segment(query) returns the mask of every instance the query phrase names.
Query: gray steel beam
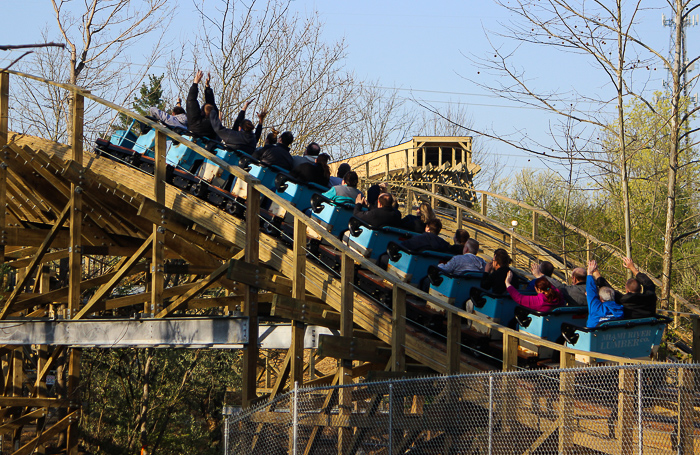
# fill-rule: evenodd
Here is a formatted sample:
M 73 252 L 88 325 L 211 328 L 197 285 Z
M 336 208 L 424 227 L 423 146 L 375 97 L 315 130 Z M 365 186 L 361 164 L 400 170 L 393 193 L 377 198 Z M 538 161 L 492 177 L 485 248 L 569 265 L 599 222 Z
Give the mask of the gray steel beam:
M 0 321 L 0 345 L 58 345 L 84 347 L 113 348 L 136 347 L 177 348 L 202 348 L 241 349 L 248 341 L 248 317 L 188 317 L 184 318 L 102 319 L 71 320 L 63 319 L 17 319 Z M 261 349 L 288 349 L 291 342 L 291 328 L 288 324 L 260 325 L 259 343 Z M 324 334 L 331 335 L 339 333 L 320 326 L 307 326 L 303 343 L 306 349 L 317 348 L 319 335 Z

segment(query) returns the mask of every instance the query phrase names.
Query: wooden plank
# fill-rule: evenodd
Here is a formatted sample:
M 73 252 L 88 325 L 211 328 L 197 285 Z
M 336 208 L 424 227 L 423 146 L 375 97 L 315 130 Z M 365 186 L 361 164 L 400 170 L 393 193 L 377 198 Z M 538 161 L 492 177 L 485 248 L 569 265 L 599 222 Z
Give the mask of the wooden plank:
M 695 401 L 694 394 L 696 381 L 694 369 L 680 367 L 678 370 L 679 390 L 678 405 L 678 434 L 679 454 L 685 454 L 689 455 L 695 453 L 694 449 L 695 429 L 695 409 L 694 405 Z
M 354 324 L 354 281 L 355 263 L 350 256 L 344 254 L 341 256 L 340 295 L 340 335 L 347 338 L 352 337 Z M 339 363 L 338 376 L 340 385 L 346 385 L 352 382 L 352 359 L 348 358 L 341 358 Z M 339 391 L 339 402 L 340 414 L 344 416 L 349 416 L 352 412 L 352 390 L 349 388 L 344 388 Z M 338 437 L 338 453 L 342 454 L 347 452 L 347 448 L 351 442 L 352 434 L 347 430 L 341 430 Z M 318 352 L 320 355 L 323 351 L 319 348 Z
M 151 247 L 155 236 L 151 235 L 142 245 L 132 257 L 128 259 L 108 282 L 100 287 L 84 307 L 75 315 L 74 319 L 81 319 L 86 315 L 94 312 L 103 310 L 105 304 L 104 299 L 111 293 L 113 289 L 132 269 L 146 254 Z
M 9 73 L 3 71 L 0 75 L 0 148 L 4 148 L 8 140 L 9 112 Z M 7 195 L 7 163 L 3 160 L 0 164 L 0 230 L 1 234 L 0 239 L 4 240 L 4 231 L 7 225 L 6 213 Z M 0 240 L 0 267 L 5 261 L 5 242 Z
M 8 315 L 11 307 L 25 286 L 51 244 L 54 238 L 61 226 L 68 217 L 71 206 L 70 202 L 63 210 L 58 219 L 35 255 L 31 263 L 27 268 L 27 272 L 22 279 L 17 284 L 10 297 L 6 300 L 2 310 L 0 313 L 0 320 L 5 319 Z
M 66 395 L 71 398 L 68 413 L 77 417 L 69 419 L 69 425 L 66 432 L 67 448 L 69 455 L 78 455 L 79 433 L 79 420 L 77 416 L 80 411 L 81 404 L 78 396 L 79 390 L 80 363 L 82 350 L 79 348 L 71 348 L 68 361 L 68 395 Z
M 6 433 L 11 432 L 40 418 L 46 416 L 48 410 L 44 407 L 35 410 L 27 413 L 0 426 L 0 433 Z
M 272 305 L 270 314 L 274 316 L 295 321 L 310 325 L 318 325 L 334 329 L 339 329 L 340 325 L 339 321 L 340 315 L 333 311 L 329 311 L 330 307 L 305 300 L 300 300 L 278 294 L 274 294 L 272 298 Z
M 455 374 L 459 373 L 461 345 L 461 318 L 454 313 L 448 311 L 447 318 L 447 357 L 446 372 L 449 374 Z
M 306 287 L 306 246 L 307 242 L 306 231 L 306 226 L 300 218 L 294 218 L 293 268 L 293 274 L 292 297 L 298 300 L 304 300 L 306 295 L 305 289 Z M 303 379 L 304 339 L 305 331 L 305 327 L 304 323 L 297 320 L 293 320 L 291 326 L 291 337 L 290 354 L 292 355 L 290 376 L 292 383 L 303 384 Z
M 575 419 L 571 411 L 574 407 L 575 379 L 575 374 L 571 372 L 560 372 L 559 397 L 559 415 L 557 420 L 559 429 L 558 436 L 559 440 L 558 443 L 559 453 L 563 455 L 569 455 L 575 453 L 574 447 Z M 575 366 L 575 355 L 561 351 L 560 358 L 560 368 L 567 369 Z
M 635 435 L 637 428 L 637 423 L 635 408 L 635 381 L 636 371 L 631 369 L 623 369 L 619 370 L 618 414 L 617 425 L 617 433 L 618 453 L 621 455 L 630 455 L 636 452 L 636 448 L 634 442 Z
M 71 183 L 70 204 L 70 235 L 69 258 L 69 290 L 66 317 L 70 319 L 77 313 L 81 302 L 80 284 L 82 280 L 82 228 L 84 215 L 82 194 L 84 189 L 84 181 L 81 177 L 77 183 Z M 83 134 L 84 100 L 83 96 L 74 92 L 71 101 L 72 107 L 71 130 L 71 157 L 73 162 L 82 168 L 83 158 Z M 68 446 L 69 454 L 77 453 L 77 444 L 76 447 Z M 84 174 L 81 168 L 80 176 L 83 178 Z
M 307 441 L 303 454 L 308 455 L 314 454 L 317 448 L 315 446 L 319 432 L 323 431 L 326 426 L 314 426 Z M 330 389 L 326 394 L 324 401 L 319 410 L 319 414 L 329 415 L 331 409 L 334 405 L 338 395 L 335 389 Z M 337 371 L 332 381 L 332 385 L 337 385 L 339 381 L 340 370 Z M 341 389 L 337 392 L 339 393 L 344 389 Z M 343 409 L 343 408 L 341 404 L 341 414 Z M 340 447 L 340 440 L 339 445 Z

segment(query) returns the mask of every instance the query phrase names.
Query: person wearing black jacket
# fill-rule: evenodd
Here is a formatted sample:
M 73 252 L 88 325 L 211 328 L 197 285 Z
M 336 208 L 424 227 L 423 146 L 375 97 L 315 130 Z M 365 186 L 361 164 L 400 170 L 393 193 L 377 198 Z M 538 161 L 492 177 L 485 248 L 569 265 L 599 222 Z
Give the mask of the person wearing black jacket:
M 633 319 L 651 317 L 655 316 L 656 312 L 657 297 L 655 291 L 655 284 L 646 274 L 639 272 L 631 258 L 623 258 L 623 265 L 632 272 L 635 277 L 628 280 L 625 285 L 626 294 L 615 291 L 615 300 L 624 307 L 624 317 L 627 319 Z M 601 276 L 599 272 L 593 276 L 595 276 L 598 287 L 609 286 L 607 280 Z
M 439 234 L 442 228 L 442 224 L 440 220 L 436 218 L 435 219 L 429 220 L 425 228 L 425 232 L 419 235 L 416 235 L 400 243 L 402 246 L 416 252 L 428 251 L 447 252 L 450 248 L 450 244 L 439 236 Z
M 242 151 L 250 155 L 254 153 L 258 142 L 262 133 L 262 124 L 267 114 L 266 110 L 258 113 L 259 122 L 255 130 L 251 121 L 245 118 L 246 110 L 252 101 L 247 101 L 234 122 L 232 128 L 225 128 L 220 121 L 218 108 L 214 107 L 211 111 L 209 115 L 210 124 L 215 132 L 223 141 L 226 146 L 233 149 Z
M 357 196 L 355 209 L 353 214 L 357 218 L 368 224 L 371 228 L 378 228 L 386 226 L 395 227 L 399 227 L 401 220 L 401 214 L 393 208 L 393 197 L 387 193 L 381 193 L 378 199 L 378 206 L 363 213 L 362 209 L 366 204 L 366 200 L 361 194 Z
M 308 162 L 302 163 L 292 169 L 291 175 L 302 182 L 312 182 L 324 187 L 329 187 L 330 170 L 328 166 L 330 155 L 323 153 L 317 156 L 314 163 Z
M 201 70 L 196 73 L 192 86 L 191 86 L 186 99 L 186 107 L 187 125 L 189 130 L 196 135 L 205 137 L 218 141 L 218 137 L 211 125 L 209 118 L 209 114 L 214 106 L 214 96 L 209 84 L 211 78 L 209 74 L 207 76 L 204 93 L 205 97 L 205 105 L 201 109 L 198 99 L 198 85 L 204 75 Z
M 506 250 L 500 248 L 495 250 L 492 262 L 486 264 L 485 270 L 486 274 L 481 280 L 480 287 L 486 290 L 492 290 L 493 293 L 498 294 L 502 294 L 506 293 L 505 279 L 510 271 L 509 265 L 513 262 Z M 517 283 L 513 286 L 517 287 Z
M 288 131 L 281 134 L 278 138 L 278 143 L 271 145 L 267 145 L 255 151 L 252 155 L 252 157 L 270 166 L 274 165 L 289 171 L 293 168 L 293 160 L 290 151 L 290 145 L 294 142 L 294 137 L 292 133 Z

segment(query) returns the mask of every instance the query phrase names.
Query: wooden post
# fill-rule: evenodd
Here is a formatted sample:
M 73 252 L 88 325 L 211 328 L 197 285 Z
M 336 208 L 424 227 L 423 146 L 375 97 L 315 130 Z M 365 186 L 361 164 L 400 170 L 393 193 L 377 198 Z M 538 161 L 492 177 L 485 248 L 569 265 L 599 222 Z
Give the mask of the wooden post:
M 693 369 L 687 368 L 678 368 L 679 389 L 678 406 L 678 439 L 679 449 L 678 453 L 686 455 L 694 454 L 695 412 L 694 405 L 695 373 Z
M 79 395 L 79 380 L 80 372 L 81 348 L 71 348 L 69 356 L 68 376 L 68 395 L 69 403 L 68 414 L 72 416 L 69 421 L 67 433 L 67 443 L 68 455 L 78 455 L 79 431 L 79 414 L 73 412 L 80 408 L 81 404 L 81 398 Z
M 164 266 L 164 254 L 165 228 L 164 223 L 154 223 L 153 228 L 153 233 L 154 237 L 152 249 L 151 268 L 151 298 L 150 307 L 146 312 L 154 315 L 159 313 L 163 308 Z M 155 202 L 161 205 L 165 205 L 165 193 L 167 136 L 160 131 L 156 131 L 155 144 L 154 190 L 154 198 Z
M 406 368 L 406 354 L 405 349 L 406 327 L 406 290 L 395 285 L 393 289 L 392 320 L 392 371 L 399 372 L 404 372 Z
M 636 374 L 635 370 L 623 368 L 619 370 L 618 422 L 617 425 L 617 437 L 619 445 L 618 453 L 622 455 L 632 455 L 635 451 L 635 447 L 634 440 L 637 427 L 636 421 L 635 402 L 635 384 Z
M 259 333 L 258 312 L 258 288 L 248 285 L 244 285 L 244 306 L 243 310 L 244 316 L 249 318 L 249 341 L 243 351 L 242 403 L 244 408 L 250 407 L 253 403 L 257 396 L 257 365 L 259 353 L 258 340 Z M 259 254 L 260 224 L 259 220 L 260 208 L 260 193 L 255 186 L 261 182 L 248 174 L 245 178 L 248 187 L 246 217 L 246 236 L 245 261 L 252 265 L 257 265 L 259 261 Z
M 518 356 L 518 345 L 519 341 L 517 337 L 508 334 L 504 334 L 503 339 L 503 371 L 515 371 L 517 366 Z
M 365 177 L 366 181 L 368 181 L 370 176 L 370 170 L 369 161 L 366 161 L 365 164 Z
M 408 215 L 412 214 L 413 202 L 413 193 L 414 193 L 410 186 L 409 186 L 407 190 L 406 211 L 406 215 Z
M 574 445 L 573 441 L 574 429 L 574 416 L 572 412 L 574 405 L 573 397 L 575 384 L 575 377 L 573 373 L 563 371 L 560 373 L 559 396 L 559 454 L 566 455 L 574 453 Z M 562 350 L 560 353 L 560 368 L 565 369 L 572 368 L 575 364 L 575 355 Z
M 22 397 L 23 384 L 24 380 L 24 352 L 21 346 L 12 351 L 12 386 L 11 393 L 13 397 Z M 22 428 L 21 426 L 12 433 L 13 451 L 19 450 Z M 21 410 L 14 410 L 16 417 L 19 417 Z
M 453 147 L 451 148 L 452 152 L 451 161 L 451 165 L 452 169 L 456 168 L 456 152 L 455 147 Z
M 461 229 L 463 225 L 463 210 L 461 207 L 457 207 L 456 210 L 456 230 Z
M 4 158 L 6 152 L 3 148 L 7 145 L 9 130 L 9 73 L 0 73 L 0 149 Z M 1 160 L 0 165 L 0 265 L 4 265 L 5 245 L 6 211 L 6 192 L 7 166 L 5 162 Z
M 305 300 L 306 247 L 306 226 L 301 219 L 295 217 L 294 222 L 293 268 L 294 274 L 292 288 L 293 298 L 301 300 Z M 290 366 L 290 379 L 292 385 L 295 382 L 303 383 L 303 365 L 304 343 L 305 326 L 302 322 L 292 321 L 292 331 L 291 348 L 288 355 L 292 355 Z
M 589 239 L 587 237 L 586 240 L 586 259 L 588 263 L 592 258 L 591 244 Z
M 532 215 L 532 241 L 536 241 L 539 235 L 539 228 L 538 224 L 539 218 L 539 213 L 533 210 Z
M 409 160 L 409 149 L 405 149 L 405 166 L 406 178 L 408 178 L 408 175 L 410 171 Z
M 693 363 L 700 363 L 700 316 L 696 315 L 691 316 L 692 328 L 692 359 Z
M 80 285 L 82 273 L 82 222 L 83 218 L 82 195 L 84 183 L 83 156 L 83 132 L 84 98 L 80 93 L 73 93 L 71 133 L 72 160 L 80 167 L 80 178 L 77 184 L 71 182 L 70 209 L 70 228 L 69 267 L 69 293 L 66 317 L 70 319 L 77 313 L 80 305 Z
M 353 259 L 349 256 L 343 253 L 341 260 L 340 321 L 340 336 L 352 336 L 353 330 L 354 280 L 354 271 L 355 265 Z M 350 388 L 341 388 L 339 391 L 339 407 L 340 415 L 348 418 L 352 413 L 352 392 Z M 339 455 L 347 452 L 347 448 L 351 441 L 353 436 L 352 428 L 341 427 L 339 430 L 337 451 Z M 352 360 L 348 359 L 340 359 L 339 378 L 339 384 L 344 385 L 352 383 Z
M 434 195 L 435 195 L 436 191 L 436 183 L 434 182 L 432 183 L 431 184 L 431 194 L 432 192 L 431 199 L 431 206 L 433 209 L 437 208 L 437 201 Z
M 461 348 L 460 344 L 461 340 L 461 317 L 452 311 L 447 311 L 447 366 L 447 374 L 458 374 L 460 370 L 460 356 Z
M 481 212 L 482 216 L 487 216 L 487 203 L 488 199 L 487 194 L 483 193 L 482 192 L 481 203 Z
M 438 147 L 438 167 L 441 167 L 443 163 L 443 151 L 442 147 Z
M 421 147 L 422 151 L 422 165 L 423 169 L 426 169 L 427 165 L 427 153 L 425 149 L 426 148 Z
M 386 161 L 386 165 L 385 180 L 387 181 L 389 180 L 390 168 L 390 158 L 388 153 L 386 156 L 385 154 Z
M 674 328 L 676 328 L 678 327 L 679 319 L 679 313 L 678 315 L 679 310 L 679 306 L 677 297 L 674 297 L 674 311 L 675 311 L 673 319 L 674 319 Z

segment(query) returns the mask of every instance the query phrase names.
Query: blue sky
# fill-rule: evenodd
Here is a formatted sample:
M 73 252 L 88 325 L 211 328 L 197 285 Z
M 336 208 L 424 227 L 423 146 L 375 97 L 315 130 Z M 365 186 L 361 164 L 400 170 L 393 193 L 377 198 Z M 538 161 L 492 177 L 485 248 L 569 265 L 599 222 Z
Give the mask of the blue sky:
M 399 88 L 402 96 L 429 104 L 442 110 L 450 102 L 466 106 L 473 120 L 475 129 L 492 129 L 504 135 L 520 130 L 543 143 L 551 142 L 547 133 L 553 118 L 533 109 L 523 108 L 484 91 L 467 79 L 491 82 L 488 75 L 480 74 L 469 58 L 487 56 L 490 52 L 489 40 L 505 49 L 515 49 L 515 43 L 505 42 L 496 33 L 511 19 L 504 10 L 490 1 L 406 1 L 356 0 L 352 2 L 301 0 L 294 0 L 291 7 L 304 14 L 316 12 L 324 23 L 323 34 L 329 40 L 345 40 L 348 55 L 345 66 L 362 79 L 376 81 L 383 87 Z M 515 54 L 515 61 L 535 84 L 542 88 L 566 92 L 574 88 L 594 96 L 609 93 L 604 80 L 587 61 L 577 57 L 522 45 Z M 4 23 L 1 43 L 39 42 L 42 24 L 53 26 L 53 10 L 49 0 L 3 0 Z M 637 31 L 657 48 L 667 51 L 670 30 L 662 26 L 661 15 L 664 10 L 648 10 L 640 15 Z M 492 143 L 488 150 L 510 162 L 506 166 L 518 168 L 525 166 L 543 168 L 544 164 L 526 154 L 498 143 Z M 184 39 L 193 25 L 194 8 L 190 0 L 180 0 L 176 23 L 170 29 L 180 34 L 172 40 Z M 661 67 L 649 76 L 646 90 L 660 90 L 666 74 Z M 688 31 L 690 53 L 700 31 L 700 26 Z M 7 59 L 8 55 L 0 54 L 0 58 Z

